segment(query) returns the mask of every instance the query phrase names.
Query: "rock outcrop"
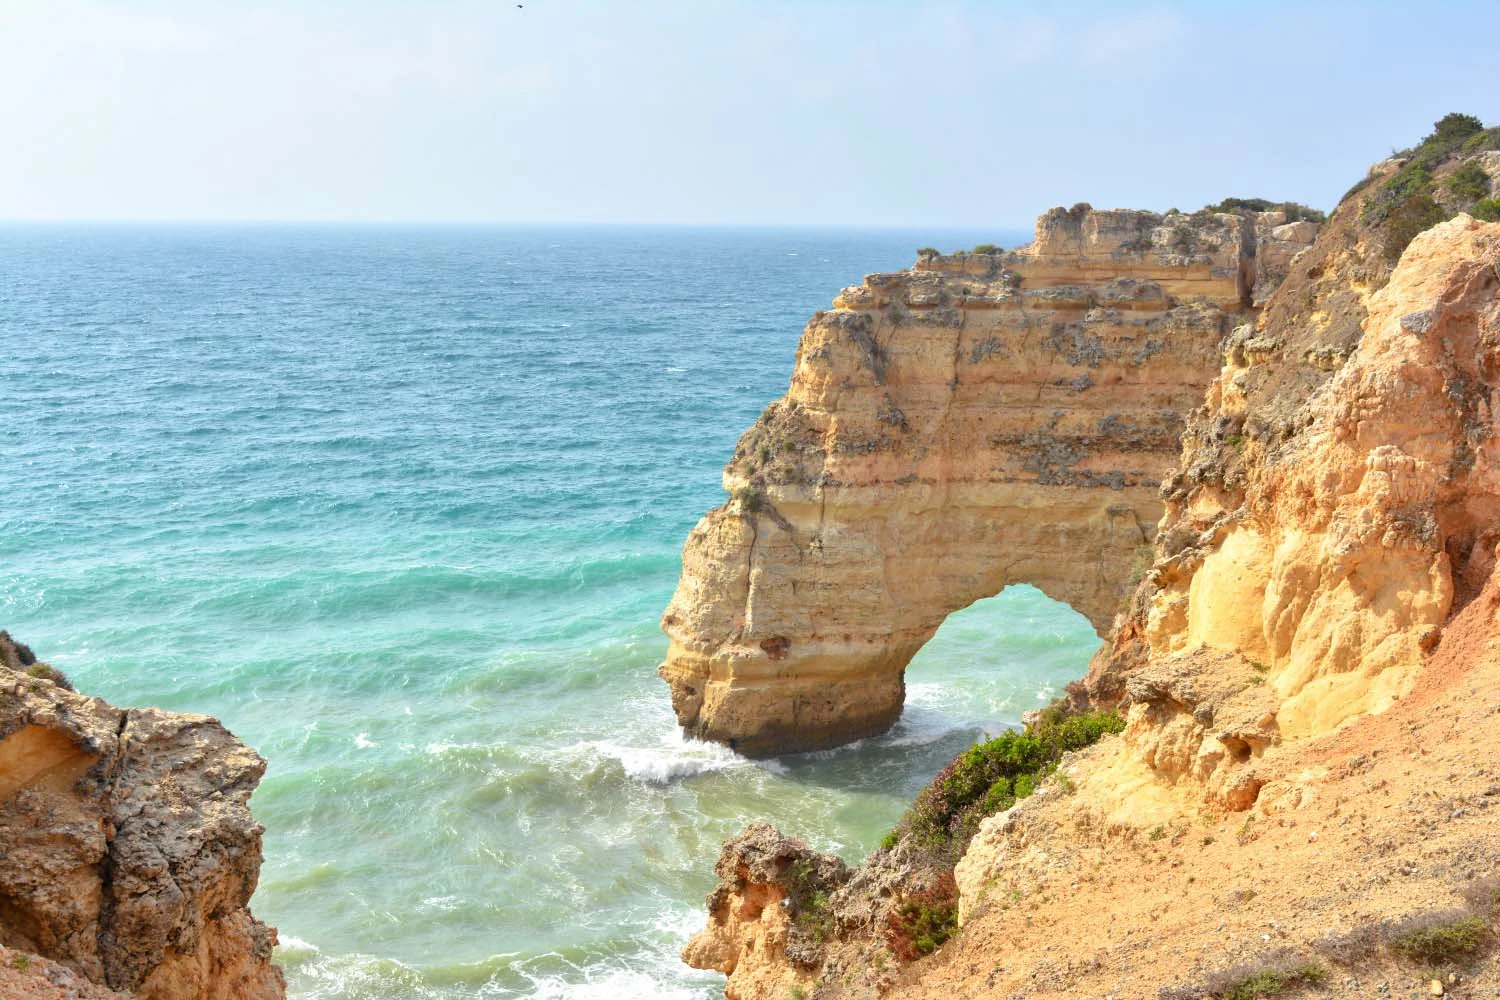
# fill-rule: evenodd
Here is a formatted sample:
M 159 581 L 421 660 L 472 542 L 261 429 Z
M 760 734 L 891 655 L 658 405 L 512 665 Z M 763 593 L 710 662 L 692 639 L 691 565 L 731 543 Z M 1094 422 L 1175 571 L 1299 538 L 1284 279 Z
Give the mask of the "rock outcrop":
M 725 995 L 730 999 L 788 994 L 811 985 L 821 942 L 831 928 L 830 894 L 849 880 L 848 868 L 840 859 L 809 849 L 804 843 L 785 837 L 769 825 L 759 821 L 725 844 L 715 870 L 721 881 L 708 897 L 709 923 L 683 950 L 683 961 L 695 967 L 723 972 L 730 979 Z
M 1281 286 L 1224 341 L 1223 365 L 1185 421 L 1179 467 L 1162 480 L 1163 513 L 1149 566 L 1071 699 L 1074 707 L 1115 707 L 1126 716 L 1124 732 L 1063 758 L 1057 778 L 981 823 L 954 871 L 962 930 L 931 959 L 882 984 L 860 979 L 826 960 L 807 995 L 816 1000 L 875 998 L 1142 996 L 1193 999 L 1320 982 L 1319 995 L 1489 995 L 1500 989 L 1493 935 L 1500 931 L 1500 842 L 1492 813 L 1500 794 L 1500 512 L 1500 438 L 1493 411 L 1500 385 L 1500 222 L 1483 223 L 1430 196 L 1481 198 L 1468 163 L 1487 163 L 1500 131 L 1451 115 L 1421 147 L 1379 165 L 1345 200 L 1311 247 L 1285 260 Z M 856 954 L 867 967 L 886 955 L 879 937 L 850 929 L 823 954 Z M 859 886 L 916 843 L 904 836 L 851 873 L 847 886 Z M 1460 934 L 1483 935 L 1439 955 L 1412 943 Z
M 119 709 L 72 692 L 60 675 L 0 631 L 0 939 L 5 947 L 44 957 L 95 983 L 148 1000 L 275 1000 L 285 995 L 283 977 L 270 960 L 276 932 L 251 916 L 247 906 L 259 874 L 262 829 L 251 817 L 247 802 L 266 764 L 212 718 L 146 709 Z
M 1168 215 L 1077 207 L 1041 216 L 1033 244 L 1012 253 L 924 254 L 909 272 L 872 275 L 813 317 L 803 334 L 789 391 L 742 437 L 723 478 L 732 501 L 703 517 L 686 542 L 681 582 L 661 622 L 672 642 L 662 670 L 680 723 L 691 736 L 724 742 L 750 756 L 824 748 L 884 730 L 900 715 L 904 667 L 950 613 L 1015 583 L 1029 583 L 1085 614 L 1103 637 L 1128 590 L 1150 562 L 1162 480 L 1176 463 L 1184 418 L 1220 370 L 1222 340 L 1316 233 L 1312 223 L 1284 225 L 1281 213 Z

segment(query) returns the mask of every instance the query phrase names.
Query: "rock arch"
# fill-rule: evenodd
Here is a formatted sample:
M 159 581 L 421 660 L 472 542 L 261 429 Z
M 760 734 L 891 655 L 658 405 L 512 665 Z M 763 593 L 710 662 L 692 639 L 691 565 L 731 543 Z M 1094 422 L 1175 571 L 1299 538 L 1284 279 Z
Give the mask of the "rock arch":
M 1017 583 L 1028 583 L 1085 615 L 1103 637 L 1125 592 L 1149 563 L 1149 545 L 1162 510 L 1157 486 L 1177 459 L 1183 419 L 1221 368 L 1222 341 L 1263 285 L 1280 277 L 1256 271 L 1256 246 L 1275 243 L 1276 216 L 1171 215 L 1081 207 L 1051 210 L 1038 221 L 1035 243 L 1016 252 L 921 256 L 912 271 L 869 276 L 811 319 L 802 336 L 790 388 L 742 437 L 723 477 L 731 501 L 705 515 L 685 542 L 681 582 L 661 621 L 671 646 L 660 669 L 685 732 L 759 756 L 824 748 L 880 732 L 901 714 L 905 665 L 951 612 Z M 1291 255 L 1280 247 L 1261 258 L 1284 263 Z

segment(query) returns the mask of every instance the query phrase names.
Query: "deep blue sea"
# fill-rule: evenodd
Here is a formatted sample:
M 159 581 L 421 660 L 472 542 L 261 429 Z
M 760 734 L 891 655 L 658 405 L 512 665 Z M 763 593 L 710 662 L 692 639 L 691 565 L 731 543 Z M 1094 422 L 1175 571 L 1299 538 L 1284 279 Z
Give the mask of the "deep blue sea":
M 954 615 L 909 669 L 909 709 L 891 734 L 840 750 L 755 764 L 678 737 L 656 668 L 667 646 L 656 621 L 676 582 L 681 542 L 700 513 L 724 500 L 718 477 L 739 433 L 785 387 L 805 319 L 865 273 L 909 266 L 916 247 L 1022 242 L 1023 233 L 741 229 L 59 225 L 0 227 L 0 624 L 68 673 L 80 689 L 115 702 L 214 713 L 270 761 L 253 809 L 268 830 L 256 912 L 281 929 L 280 957 L 294 998 L 705 997 L 721 995 L 722 977 L 681 967 L 675 953 L 702 918 L 720 841 L 757 816 L 854 860 L 871 849 L 917 789 L 967 742 L 1011 723 L 1082 672 L 1097 639 L 1082 617 L 1022 587 Z

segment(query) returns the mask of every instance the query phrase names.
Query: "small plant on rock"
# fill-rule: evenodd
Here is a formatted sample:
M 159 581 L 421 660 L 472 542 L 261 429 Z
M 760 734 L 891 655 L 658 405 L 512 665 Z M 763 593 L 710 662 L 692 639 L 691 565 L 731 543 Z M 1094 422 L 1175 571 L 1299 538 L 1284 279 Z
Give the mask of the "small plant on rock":
M 886 935 L 887 944 L 900 961 L 909 962 L 933 952 L 948 940 L 957 931 L 957 889 L 952 873 L 945 873 L 931 889 L 911 894 L 891 914 Z
M 766 509 L 766 499 L 760 489 L 750 485 L 737 487 L 733 493 L 733 499 L 739 506 L 742 512 L 748 514 L 754 514 Z

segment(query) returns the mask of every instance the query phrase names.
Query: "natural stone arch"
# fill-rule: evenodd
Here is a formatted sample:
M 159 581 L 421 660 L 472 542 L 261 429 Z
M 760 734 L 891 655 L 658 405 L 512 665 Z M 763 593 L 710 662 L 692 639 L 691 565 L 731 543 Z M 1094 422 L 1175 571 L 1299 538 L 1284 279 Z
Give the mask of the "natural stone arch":
M 753 757 L 821 748 L 880 732 L 898 718 L 904 698 L 903 668 L 950 613 L 1017 583 L 1028 583 L 1085 615 L 1103 637 L 1129 586 L 1144 568 L 1161 505 L 1157 486 L 1176 460 L 1183 418 L 1221 367 L 1221 342 L 1255 282 L 1256 220 L 1234 215 L 1160 216 L 1143 212 L 1095 212 L 1084 207 L 1043 215 L 1034 244 L 1014 253 L 920 258 L 914 271 L 870 276 L 812 319 L 802 337 L 790 388 L 742 437 L 723 478 L 732 501 L 705 515 L 686 541 L 680 584 L 661 622 L 672 642 L 662 669 L 679 720 L 690 736 L 719 740 Z

